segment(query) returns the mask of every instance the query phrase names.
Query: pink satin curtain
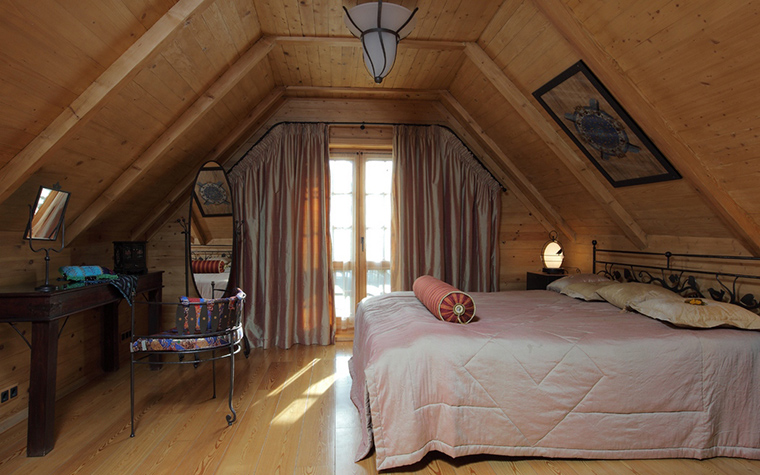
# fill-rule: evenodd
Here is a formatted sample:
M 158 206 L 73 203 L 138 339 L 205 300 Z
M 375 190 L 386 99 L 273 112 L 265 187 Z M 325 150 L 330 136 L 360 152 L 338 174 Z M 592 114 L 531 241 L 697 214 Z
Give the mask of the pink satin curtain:
M 283 124 L 274 128 L 230 171 L 229 176 L 236 205 L 236 220 L 242 224 L 241 246 L 242 288 L 247 294 L 245 328 L 247 337 L 253 346 L 267 348 L 274 346 L 288 348 L 295 344 L 312 345 L 334 344 L 335 320 L 329 215 L 330 177 L 327 125 L 323 124 Z
M 392 290 L 411 290 L 414 280 L 421 275 L 432 275 L 464 291 L 498 291 L 499 261 L 498 235 L 500 216 L 500 185 L 476 160 L 472 154 L 456 136 L 446 129 L 436 126 L 395 126 L 393 139 L 394 167 L 392 197 L 392 233 L 395 246 L 392 255 Z

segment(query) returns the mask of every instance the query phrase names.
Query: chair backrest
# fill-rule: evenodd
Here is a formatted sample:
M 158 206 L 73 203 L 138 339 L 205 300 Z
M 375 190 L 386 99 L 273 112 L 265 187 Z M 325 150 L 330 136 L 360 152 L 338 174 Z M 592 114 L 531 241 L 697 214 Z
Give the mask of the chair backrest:
M 241 325 L 243 308 L 246 295 L 242 290 L 238 289 L 237 295 L 225 298 L 192 301 L 183 297 L 177 307 L 175 322 L 177 331 L 179 336 L 192 335 L 198 335 L 228 331 Z

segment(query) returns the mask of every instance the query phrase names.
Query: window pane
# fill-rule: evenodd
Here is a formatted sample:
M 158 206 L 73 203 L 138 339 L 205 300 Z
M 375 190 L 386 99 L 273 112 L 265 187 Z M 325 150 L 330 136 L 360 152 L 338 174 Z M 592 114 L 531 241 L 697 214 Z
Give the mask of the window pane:
M 353 232 L 352 228 L 343 229 L 337 228 L 333 228 L 332 235 L 332 247 L 333 261 L 340 262 L 349 262 L 353 260 Z
M 365 201 L 366 226 L 369 228 L 376 228 L 389 226 L 391 219 L 391 203 L 390 194 L 367 194 Z
M 367 270 L 367 296 L 376 296 L 390 293 L 390 270 Z
M 390 261 L 390 234 L 391 208 L 391 177 L 392 161 L 368 160 L 366 164 L 365 208 L 366 242 L 366 258 L 368 262 Z
M 366 258 L 368 262 L 375 262 L 390 261 L 390 230 L 387 228 L 367 228 L 366 233 Z
M 333 194 L 331 197 L 330 223 L 333 228 L 351 228 L 353 225 L 353 194 Z
M 330 160 L 330 167 L 331 193 L 336 194 L 342 193 L 345 194 L 352 194 L 353 190 L 353 177 L 354 173 L 353 168 L 353 162 L 346 160 Z
M 353 298 L 352 291 L 353 287 L 351 271 L 335 271 L 335 300 L 336 318 L 348 318 L 352 315 L 353 309 Z
M 354 220 L 354 203 L 353 184 L 354 162 L 346 160 L 330 160 L 331 184 L 330 221 L 331 225 L 333 261 L 340 262 L 353 261 L 354 240 L 353 236 Z
M 367 160 L 365 167 L 366 179 L 365 192 L 368 194 L 390 193 L 391 186 L 392 166 L 392 161 L 388 160 Z

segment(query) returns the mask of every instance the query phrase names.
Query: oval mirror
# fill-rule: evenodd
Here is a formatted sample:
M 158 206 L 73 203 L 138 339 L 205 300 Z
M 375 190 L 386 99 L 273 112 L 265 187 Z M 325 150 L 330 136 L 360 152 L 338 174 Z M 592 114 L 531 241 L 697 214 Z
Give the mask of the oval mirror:
M 222 297 L 230 293 L 233 283 L 230 277 L 234 260 L 234 228 L 232 194 L 225 171 L 221 165 L 211 160 L 203 165 L 198 172 L 193 188 L 190 206 L 190 218 L 189 255 L 190 269 L 197 295 L 205 299 Z

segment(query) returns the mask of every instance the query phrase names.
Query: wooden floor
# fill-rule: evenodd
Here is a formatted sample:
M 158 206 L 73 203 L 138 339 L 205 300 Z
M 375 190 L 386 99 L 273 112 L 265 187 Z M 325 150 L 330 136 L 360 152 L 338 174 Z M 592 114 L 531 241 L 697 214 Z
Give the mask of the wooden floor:
M 359 436 L 358 416 L 349 399 L 350 378 L 347 365 L 351 352 L 350 341 L 329 347 L 295 347 L 290 350 L 253 350 L 248 360 L 239 354 L 236 360 L 235 403 L 239 420 L 228 428 L 224 417 L 227 410 L 227 361 L 218 364 L 218 399 L 211 399 L 210 364 L 198 368 L 169 366 L 156 373 L 141 365 L 137 371 L 136 411 L 138 418 L 135 438 L 129 438 L 129 368 L 126 364 L 116 373 L 109 374 L 57 402 L 56 448 L 44 458 L 26 458 L 26 421 L 0 435 L 0 473 L 5 475 L 38 473 L 175 474 L 213 473 L 225 474 L 376 474 L 374 455 L 356 464 L 353 457 Z M 740 474 L 760 473 L 760 462 L 739 459 L 599 461 L 473 457 L 454 460 L 435 453 L 416 465 L 391 473 L 460 474 Z

